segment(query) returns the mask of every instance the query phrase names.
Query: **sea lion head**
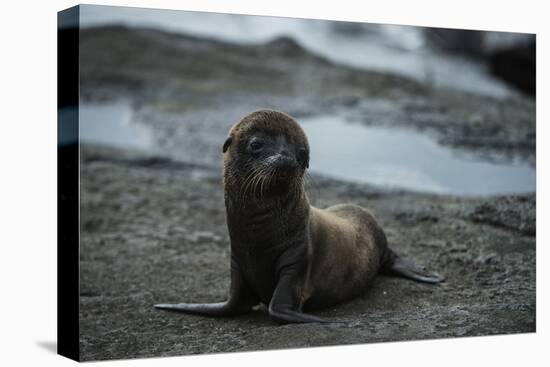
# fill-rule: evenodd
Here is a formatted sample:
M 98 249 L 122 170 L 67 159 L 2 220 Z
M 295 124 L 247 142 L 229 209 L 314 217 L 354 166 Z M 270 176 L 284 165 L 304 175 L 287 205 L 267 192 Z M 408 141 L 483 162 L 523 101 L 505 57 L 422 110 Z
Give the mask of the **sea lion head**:
M 224 161 L 224 179 L 226 185 L 234 185 L 246 193 L 265 195 L 276 193 L 301 183 L 305 172 L 309 165 L 309 145 L 305 133 L 296 121 L 286 113 L 270 110 L 258 110 L 244 117 L 230 129 L 228 137 L 223 145 Z

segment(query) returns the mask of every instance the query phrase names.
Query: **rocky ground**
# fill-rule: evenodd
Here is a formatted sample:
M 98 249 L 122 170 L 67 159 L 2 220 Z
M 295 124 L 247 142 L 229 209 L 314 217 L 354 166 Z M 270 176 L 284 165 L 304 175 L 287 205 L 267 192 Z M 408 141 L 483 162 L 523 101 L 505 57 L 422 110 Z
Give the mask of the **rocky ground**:
M 83 144 L 81 152 L 81 252 L 80 307 L 81 359 L 90 360 L 273 349 L 417 339 L 530 332 L 535 332 L 535 194 L 470 199 L 397 191 L 314 176 L 309 190 L 312 204 L 321 207 L 348 201 L 371 208 L 379 219 L 394 250 L 446 276 L 447 282 L 435 286 L 380 275 L 362 297 L 315 314 L 349 320 L 344 324 L 302 325 L 277 325 L 263 311 L 225 320 L 157 311 L 151 307 L 155 302 L 216 301 L 225 299 L 229 284 L 229 241 L 226 227 L 220 165 L 220 148 L 229 126 L 243 115 L 261 107 L 278 108 L 300 117 L 317 113 L 341 113 L 363 123 L 390 126 L 406 126 L 433 134 L 441 142 L 496 159 L 512 157 L 535 163 L 535 102 L 527 97 L 499 100 L 449 90 L 435 89 L 404 78 L 339 66 L 309 53 L 290 39 L 282 38 L 262 45 L 244 46 L 144 29 L 105 27 L 81 31 L 81 92 L 84 100 L 130 99 L 135 113 L 133 122 L 152 126 L 162 156 Z

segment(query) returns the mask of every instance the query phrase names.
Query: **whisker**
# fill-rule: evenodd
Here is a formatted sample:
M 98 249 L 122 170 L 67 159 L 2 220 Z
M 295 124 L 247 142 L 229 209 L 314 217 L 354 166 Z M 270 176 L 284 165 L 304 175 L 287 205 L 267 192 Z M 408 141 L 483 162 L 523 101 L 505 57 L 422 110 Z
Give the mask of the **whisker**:
M 249 189 L 251 188 L 254 181 L 261 167 L 252 167 L 246 177 L 241 186 L 239 194 L 240 200 L 244 205 L 245 200 L 244 200 L 246 196 Z
M 252 196 L 255 200 L 257 198 L 257 194 L 258 184 L 260 182 L 261 178 L 261 174 L 263 170 L 263 168 L 261 165 L 259 168 L 258 166 L 257 172 L 254 177 L 252 187 Z

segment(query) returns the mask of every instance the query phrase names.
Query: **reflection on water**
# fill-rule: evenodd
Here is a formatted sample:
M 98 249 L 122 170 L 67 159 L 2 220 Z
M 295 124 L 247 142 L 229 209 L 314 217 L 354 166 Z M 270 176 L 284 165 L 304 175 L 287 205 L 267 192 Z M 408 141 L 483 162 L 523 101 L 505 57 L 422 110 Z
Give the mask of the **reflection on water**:
M 120 101 L 113 103 L 89 103 L 81 104 L 79 109 L 80 125 L 79 137 L 81 142 L 109 145 L 118 147 L 145 150 L 149 150 L 154 146 L 151 135 L 142 127 L 131 123 L 131 109 L 127 102 Z
M 535 170 L 526 163 L 497 163 L 484 161 L 466 153 L 461 154 L 454 150 L 440 145 L 428 136 L 412 130 L 366 126 L 347 122 L 341 118 L 333 116 L 320 116 L 299 119 L 308 137 L 311 148 L 311 157 L 310 168 L 312 172 L 318 172 L 337 178 L 380 185 L 387 187 L 401 188 L 419 191 L 470 196 L 511 193 L 531 192 L 535 191 Z
M 442 146 L 428 136 L 412 130 L 396 128 L 370 127 L 359 124 L 350 123 L 338 116 L 318 116 L 299 119 L 309 139 L 311 148 L 310 171 L 345 180 L 369 183 L 388 187 L 408 189 L 418 191 L 469 196 L 529 192 L 535 191 L 535 170 L 526 163 L 498 163 L 483 161 L 472 155 Z M 146 127 L 131 122 L 131 107 L 125 102 L 120 101 L 112 103 L 88 103 L 80 105 L 80 139 L 84 142 L 108 145 L 125 148 L 153 151 L 159 152 L 151 133 Z M 170 155 L 170 152 L 160 152 L 160 154 Z

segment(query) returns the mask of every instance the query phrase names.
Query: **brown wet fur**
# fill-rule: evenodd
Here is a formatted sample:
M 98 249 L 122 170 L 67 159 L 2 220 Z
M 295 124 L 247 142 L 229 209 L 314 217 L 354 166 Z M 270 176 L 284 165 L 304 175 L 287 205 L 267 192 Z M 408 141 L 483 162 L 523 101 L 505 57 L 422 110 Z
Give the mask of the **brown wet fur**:
M 306 135 L 296 121 L 284 113 L 268 110 L 261 110 L 248 115 L 232 127 L 229 134 L 232 144 L 224 156 L 225 195 L 229 228 L 233 251 L 242 255 L 242 271 L 251 283 L 256 283 L 264 276 L 255 263 L 259 261 L 261 269 L 275 270 L 273 258 L 264 259 L 259 248 L 271 248 L 270 253 L 277 253 L 276 249 L 288 250 L 289 239 L 296 236 L 303 238 L 303 243 L 294 246 L 303 246 L 306 253 L 302 279 L 295 285 L 299 290 L 302 303 L 305 309 L 321 308 L 347 300 L 363 292 L 381 267 L 386 251 L 386 237 L 374 218 L 367 210 L 355 205 L 338 205 L 325 209 L 316 208 L 310 205 L 303 184 L 303 171 L 298 172 L 280 196 L 259 201 L 250 196 L 243 198 L 240 193 L 243 175 L 246 168 L 242 166 L 243 144 L 254 131 L 265 131 L 272 135 L 285 135 L 293 145 L 309 146 Z M 275 279 L 252 285 L 264 303 L 269 304 L 275 283 Z M 258 258 L 247 258 L 251 253 L 258 253 Z
M 323 210 L 314 207 L 310 208 L 310 231 L 312 252 L 311 261 L 311 273 L 307 290 L 309 294 L 306 303 L 307 308 L 314 308 L 325 307 L 346 300 L 364 292 L 381 267 L 387 247 L 385 235 L 374 219 L 373 215 L 363 208 L 355 205 L 336 205 Z

